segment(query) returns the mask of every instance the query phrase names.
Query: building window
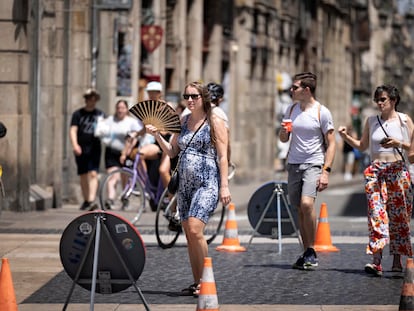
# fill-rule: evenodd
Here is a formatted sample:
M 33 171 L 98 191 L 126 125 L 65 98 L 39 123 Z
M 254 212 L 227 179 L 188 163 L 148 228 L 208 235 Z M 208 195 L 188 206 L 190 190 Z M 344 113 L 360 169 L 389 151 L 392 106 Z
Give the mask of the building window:
M 127 25 L 123 26 L 117 21 L 115 29 L 116 34 L 117 42 L 115 43 L 117 47 L 117 90 L 116 92 L 117 96 L 132 96 L 131 81 L 132 55 L 132 47 L 129 38 L 128 34 Z

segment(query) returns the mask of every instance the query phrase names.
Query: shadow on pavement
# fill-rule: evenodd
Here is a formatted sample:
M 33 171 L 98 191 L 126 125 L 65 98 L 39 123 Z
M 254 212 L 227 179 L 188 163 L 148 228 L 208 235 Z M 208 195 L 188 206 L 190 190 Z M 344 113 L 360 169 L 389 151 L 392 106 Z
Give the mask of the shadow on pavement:
M 297 244 L 284 244 L 283 254 L 277 254 L 272 244 L 252 244 L 247 252 L 239 253 L 222 253 L 210 248 L 209 254 L 213 261 L 213 271 L 220 304 L 290 304 L 315 305 L 399 305 L 403 278 L 396 278 L 394 273 L 389 272 L 392 262 L 391 256 L 384 256 L 383 265 L 385 272 L 382 278 L 367 276 L 364 272 L 364 266 L 371 258 L 364 253 L 364 247 L 357 244 L 339 244 L 340 253 L 318 253 L 319 267 L 314 271 L 291 270 L 291 265 L 298 256 L 299 249 Z M 177 296 L 178 292 L 192 282 L 191 272 L 186 248 L 176 248 L 161 250 L 156 247 L 148 247 L 145 268 L 137 284 L 149 304 L 194 304 L 196 300 L 192 297 Z M 34 303 L 64 303 L 71 287 L 72 281 L 63 270 L 23 302 L 23 304 Z M 96 294 L 95 303 L 110 303 L 133 304 L 141 303 L 138 294 L 132 286 L 123 291 L 112 294 Z M 69 303 L 89 303 L 90 292 L 76 285 Z
M 355 193 L 349 196 L 349 198 L 345 205 L 345 207 L 341 216 L 363 217 L 367 216 L 367 202 L 365 193 Z

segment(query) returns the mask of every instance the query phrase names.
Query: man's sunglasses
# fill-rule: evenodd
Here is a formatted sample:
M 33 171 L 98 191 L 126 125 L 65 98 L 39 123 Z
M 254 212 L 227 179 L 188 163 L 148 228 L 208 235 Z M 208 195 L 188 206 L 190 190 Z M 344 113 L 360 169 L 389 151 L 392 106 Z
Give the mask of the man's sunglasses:
M 188 100 L 191 96 L 191 99 L 195 100 L 199 98 L 201 95 L 199 94 L 183 94 L 183 98 L 186 100 Z

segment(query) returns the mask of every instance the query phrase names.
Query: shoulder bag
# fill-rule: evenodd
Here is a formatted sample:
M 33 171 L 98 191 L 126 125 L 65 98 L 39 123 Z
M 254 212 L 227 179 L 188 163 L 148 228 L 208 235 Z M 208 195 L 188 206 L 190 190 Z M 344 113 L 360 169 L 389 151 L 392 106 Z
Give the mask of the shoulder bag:
M 204 124 L 206 120 L 206 118 L 203 122 L 192 136 L 190 140 L 183 151 L 180 155 L 179 160 L 178 158 L 177 164 L 171 176 L 171 178 L 167 186 L 169 193 L 174 194 L 177 192 L 179 184 L 179 174 L 178 169 L 182 155 L 184 154 L 194 137 Z

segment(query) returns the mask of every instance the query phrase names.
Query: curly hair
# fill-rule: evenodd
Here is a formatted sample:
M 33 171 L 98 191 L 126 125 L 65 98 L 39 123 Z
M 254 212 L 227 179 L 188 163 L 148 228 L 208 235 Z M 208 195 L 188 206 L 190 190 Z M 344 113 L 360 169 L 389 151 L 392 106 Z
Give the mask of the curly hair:
M 383 92 L 387 93 L 388 97 L 392 100 L 395 100 L 395 110 L 400 101 L 400 95 L 398 90 L 395 86 L 386 84 L 385 85 L 381 85 L 377 87 L 374 93 L 374 98 L 372 99 L 376 102 L 377 102 Z

